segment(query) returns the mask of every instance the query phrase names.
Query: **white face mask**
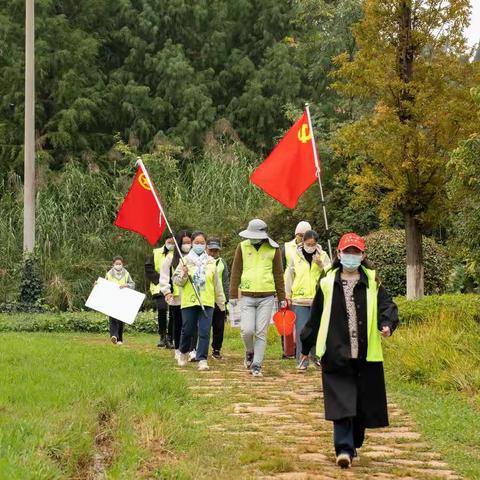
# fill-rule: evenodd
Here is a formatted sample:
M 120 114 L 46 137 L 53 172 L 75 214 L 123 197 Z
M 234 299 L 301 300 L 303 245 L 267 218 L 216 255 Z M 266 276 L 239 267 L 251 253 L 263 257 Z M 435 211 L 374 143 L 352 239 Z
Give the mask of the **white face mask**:
M 175 247 L 174 244 L 168 243 L 167 245 L 166 243 L 166 248 L 169 252 L 170 251 L 174 250 Z
M 123 265 L 116 265 L 118 264 L 114 265 L 114 269 L 117 271 L 121 271 L 123 269 Z
M 191 244 L 183 244 L 181 247 L 182 252 L 187 253 L 189 253 L 191 249 Z
M 315 252 L 317 248 L 316 246 L 306 246 L 304 245 L 303 247 L 305 251 L 306 252 L 310 254 L 316 253 Z

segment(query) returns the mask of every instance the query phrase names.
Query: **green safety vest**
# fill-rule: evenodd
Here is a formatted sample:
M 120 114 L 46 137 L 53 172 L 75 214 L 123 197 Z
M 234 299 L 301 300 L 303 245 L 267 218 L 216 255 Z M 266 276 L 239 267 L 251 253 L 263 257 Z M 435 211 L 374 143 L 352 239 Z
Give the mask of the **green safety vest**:
M 284 246 L 285 252 L 286 265 L 284 266 L 286 270 L 287 269 L 295 255 L 297 250 L 298 246 L 295 239 L 291 240 L 293 241 L 286 242 Z
M 110 270 L 106 275 L 106 279 L 109 281 L 111 281 L 118 284 L 119 285 L 126 285 L 128 282 L 129 277 L 129 273 L 127 271 L 126 274 L 124 276 L 119 279 L 118 279 L 110 273 Z
M 368 343 L 366 360 L 370 362 L 383 362 L 383 355 L 381 341 L 381 336 L 377 326 L 378 286 L 375 276 L 375 271 L 361 266 L 368 279 L 367 298 L 367 339 Z M 335 277 L 338 269 L 328 271 L 326 276 L 320 282 L 324 300 L 323 303 L 323 311 L 317 341 L 316 352 L 319 357 L 323 356 L 326 350 L 326 345 L 330 321 Z
M 223 274 L 225 267 L 223 260 L 219 257 L 220 258 L 216 259 L 216 263 L 218 278 L 221 285 L 222 290 L 225 296 L 225 292 L 223 286 Z
M 240 290 L 244 292 L 266 293 L 275 291 L 275 285 L 273 273 L 273 261 L 275 254 L 275 249 L 267 242 L 262 243 L 258 250 L 251 244 L 250 240 L 245 240 L 240 243 L 241 247 L 243 262 L 243 269 L 240 284 Z
M 217 273 L 217 268 L 215 262 L 208 262 L 206 268 L 205 287 L 199 291 L 202 304 L 206 307 L 215 307 L 215 276 Z M 195 306 L 200 306 L 191 282 L 188 279 L 182 288 L 181 299 L 181 309 Z M 192 280 L 197 268 L 195 265 L 188 265 L 189 273 L 190 277 Z
M 161 268 L 163 263 L 168 255 L 173 256 L 173 252 L 168 252 L 166 255 L 164 246 L 153 250 L 154 262 L 154 267 L 156 272 L 160 275 Z M 150 282 L 150 293 L 153 295 L 158 295 L 160 292 L 160 282 L 156 285 Z
M 301 254 L 300 256 L 297 252 L 293 259 L 295 275 L 293 282 L 291 295 L 292 300 L 299 299 L 314 299 L 316 292 L 318 283 L 323 269 L 312 260 L 311 265 Z

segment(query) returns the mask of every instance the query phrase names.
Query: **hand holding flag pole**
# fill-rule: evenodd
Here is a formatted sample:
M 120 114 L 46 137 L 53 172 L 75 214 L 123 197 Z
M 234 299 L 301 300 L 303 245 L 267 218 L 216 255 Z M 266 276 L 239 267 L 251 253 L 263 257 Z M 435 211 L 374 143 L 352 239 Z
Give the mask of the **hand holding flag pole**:
M 166 226 L 172 235 L 174 240 L 175 246 L 179 254 L 182 265 L 186 265 L 183 256 L 164 211 L 149 175 L 140 157 L 138 157 L 136 164 L 138 168 L 134 181 L 124 201 L 121 206 L 114 223 L 117 226 L 124 229 L 133 231 L 140 234 L 152 245 L 156 243 L 163 233 Z M 188 279 L 191 283 L 200 306 L 206 315 L 205 308 L 201 300 L 199 292 L 190 275 L 188 275 Z
M 136 164 L 141 168 L 143 173 L 151 188 L 154 197 L 156 201 L 160 211 L 160 216 L 159 221 L 161 222 L 162 216 L 166 226 L 173 238 L 175 246 L 180 258 L 180 260 L 183 266 L 186 266 L 181 250 L 177 242 L 176 238 L 172 229 L 164 212 L 163 208 L 154 188 L 153 184 L 145 167 L 140 157 L 137 157 L 137 161 Z M 200 306 L 204 314 L 206 315 L 205 308 L 201 299 L 200 294 L 189 273 L 187 273 L 188 280 L 191 284 Z

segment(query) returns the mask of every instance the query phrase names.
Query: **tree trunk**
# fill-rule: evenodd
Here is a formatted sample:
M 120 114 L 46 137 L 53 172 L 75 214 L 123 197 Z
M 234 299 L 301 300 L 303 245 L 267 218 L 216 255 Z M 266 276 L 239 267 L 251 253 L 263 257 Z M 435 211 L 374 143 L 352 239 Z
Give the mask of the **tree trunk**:
M 408 212 L 405 216 L 406 244 L 406 259 L 407 267 L 406 271 L 407 283 L 407 300 L 411 300 L 418 299 L 424 296 L 424 273 L 423 256 L 422 235 L 419 224 L 413 215 Z

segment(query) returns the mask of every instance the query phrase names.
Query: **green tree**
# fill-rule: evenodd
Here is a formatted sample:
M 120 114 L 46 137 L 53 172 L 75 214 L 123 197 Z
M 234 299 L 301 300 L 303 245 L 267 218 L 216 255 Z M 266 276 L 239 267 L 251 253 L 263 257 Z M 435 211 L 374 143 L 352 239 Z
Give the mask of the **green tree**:
M 336 140 L 337 151 L 350 157 L 351 173 L 350 179 L 359 202 L 378 203 L 382 220 L 386 223 L 399 211 L 403 216 L 406 233 L 407 261 L 407 298 L 418 298 L 424 294 L 424 274 L 422 244 L 422 233 L 445 220 L 445 201 L 446 165 L 449 153 L 472 129 L 471 111 L 473 103 L 468 90 L 475 80 L 475 65 L 466 60 L 467 51 L 462 31 L 468 22 L 470 7 L 468 0 L 434 1 L 401 0 L 393 2 L 367 0 L 364 5 L 364 19 L 353 28 L 358 49 L 353 58 L 345 53 L 336 59 L 338 65 L 336 89 L 346 97 L 357 97 L 373 105 L 368 112 L 355 121 L 341 129 Z

